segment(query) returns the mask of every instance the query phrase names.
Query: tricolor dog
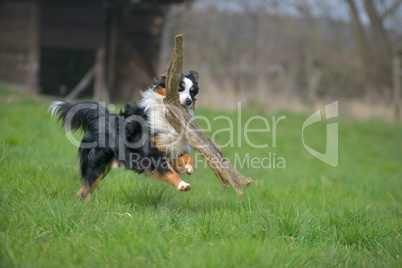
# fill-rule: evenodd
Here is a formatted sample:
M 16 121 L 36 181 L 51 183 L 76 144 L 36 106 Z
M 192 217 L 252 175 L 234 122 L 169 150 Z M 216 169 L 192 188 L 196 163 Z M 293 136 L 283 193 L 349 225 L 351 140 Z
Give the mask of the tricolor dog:
M 190 146 L 175 130 L 168 122 L 165 116 L 163 100 L 166 93 L 164 75 L 152 87 L 142 93 L 142 98 L 138 105 L 127 104 L 118 114 L 111 114 L 107 108 L 95 101 L 84 101 L 73 104 L 60 101 L 52 102 L 49 109 L 56 120 L 61 121 L 66 131 L 75 131 L 80 129 L 85 132 L 79 148 L 79 163 L 82 179 L 82 186 L 77 195 L 89 200 L 98 183 L 106 176 L 114 164 L 123 165 L 127 168 L 137 173 L 144 173 L 150 177 L 168 182 L 180 191 L 187 191 L 191 190 L 191 185 L 182 180 L 178 174 L 183 173 L 191 175 L 194 170 L 194 160 L 190 152 Z M 199 90 L 198 83 L 198 73 L 191 70 L 188 75 L 182 75 L 179 88 L 181 104 L 186 107 L 192 116 L 194 116 L 195 100 Z

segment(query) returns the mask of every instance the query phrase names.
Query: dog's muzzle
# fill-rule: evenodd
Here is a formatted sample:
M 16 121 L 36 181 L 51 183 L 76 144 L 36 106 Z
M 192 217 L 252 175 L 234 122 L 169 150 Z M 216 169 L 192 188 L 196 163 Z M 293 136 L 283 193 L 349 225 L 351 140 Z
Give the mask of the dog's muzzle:
M 188 108 L 190 108 L 192 105 L 192 100 L 189 98 L 187 98 L 182 101 L 181 102 L 182 105 Z
M 190 96 L 186 94 L 181 94 L 180 97 L 180 103 L 187 108 L 190 108 L 192 106 L 193 102 Z

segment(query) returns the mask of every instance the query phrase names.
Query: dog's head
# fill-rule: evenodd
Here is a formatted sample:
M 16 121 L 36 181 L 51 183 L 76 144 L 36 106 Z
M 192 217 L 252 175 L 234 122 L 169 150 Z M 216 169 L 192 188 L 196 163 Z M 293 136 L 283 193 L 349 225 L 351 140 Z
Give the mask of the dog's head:
M 182 105 L 190 109 L 194 104 L 196 100 L 195 96 L 197 95 L 199 90 L 198 83 L 198 72 L 190 70 L 188 75 L 182 75 L 179 85 L 179 89 L 178 89 L 180 96 L 179 98 Z M 162 75 L 160 79 L 156 84 L 154 88 L 154 91 L 161 95 L 166 96 L 166 84 L 165 86 L 166 79 L 166 75 Z

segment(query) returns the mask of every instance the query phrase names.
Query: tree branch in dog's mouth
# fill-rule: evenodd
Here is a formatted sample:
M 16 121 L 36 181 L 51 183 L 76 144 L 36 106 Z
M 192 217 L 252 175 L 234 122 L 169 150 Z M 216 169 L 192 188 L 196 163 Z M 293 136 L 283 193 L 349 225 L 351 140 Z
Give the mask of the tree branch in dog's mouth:
M 185 107 L 180 103 L 178 89 L 182 73 L 183 59 L 183 36 L 178 34 L 175 38 L 175 46 L 168 65 L 166 80 L 166 98 L 163 99 L 166 106 L 166 117 L 168 121 L 178 133 L 184 133 L 183 137 L 190 145 L 204 159 L 226 190 L 230 184 L 240 196 L 243 195 L 242 187 L 253 182 L 253 180 L 243 175 L 229 163 L 222 152 L 214 143 L 206 133 L 193 118 Z

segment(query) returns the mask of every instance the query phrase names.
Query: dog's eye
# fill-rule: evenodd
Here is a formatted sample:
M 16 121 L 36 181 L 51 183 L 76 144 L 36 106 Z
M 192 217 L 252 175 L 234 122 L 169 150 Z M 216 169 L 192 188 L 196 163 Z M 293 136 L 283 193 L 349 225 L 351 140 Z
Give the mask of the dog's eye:
M 190 94 L 193 94 L 191 95 L 196 96 L 197 95 L 199 90 L 198 89 L 197 87 L 193 87 L 191 91 L 190 89 Z
M 185 84 L 183 83 L 181 83 L 179 87 L 179 90 L 180 92 L 184 90 L 185 88 Z

